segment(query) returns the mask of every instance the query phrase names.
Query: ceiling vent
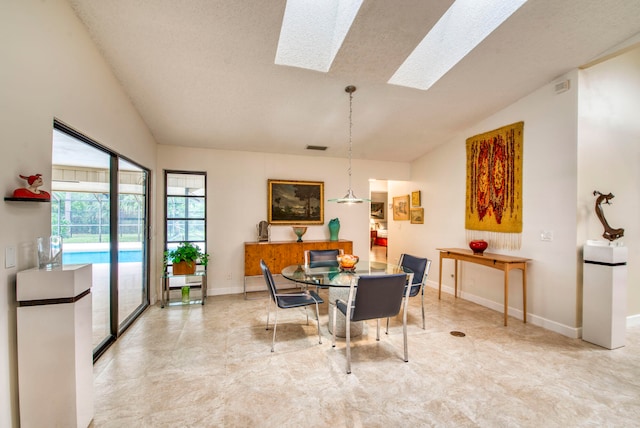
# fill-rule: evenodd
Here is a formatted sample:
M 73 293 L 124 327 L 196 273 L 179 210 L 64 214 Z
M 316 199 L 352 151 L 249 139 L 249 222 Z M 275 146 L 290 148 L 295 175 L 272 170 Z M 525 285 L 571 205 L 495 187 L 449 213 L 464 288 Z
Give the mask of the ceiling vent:
M 566 80 L 555 84 L 555 93 L 558 94 L 568 91 L 570 88 L 570 80 Z
M 308 145 L 306 147 L 307 151 L 308 150 L 325 151 L 328 147 L 326 146 Z

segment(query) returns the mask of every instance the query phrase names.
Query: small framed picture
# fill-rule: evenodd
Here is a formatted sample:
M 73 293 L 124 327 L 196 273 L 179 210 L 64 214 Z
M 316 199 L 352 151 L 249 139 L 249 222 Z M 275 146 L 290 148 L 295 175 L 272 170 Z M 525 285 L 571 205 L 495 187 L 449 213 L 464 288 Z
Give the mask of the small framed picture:
M 371 218 L 378 219 L 382 219 L 382 221 L 385 217 L 384 207 L 385 203 L 383 202 L 371 202 L 371 210 L 370 214 Z
M 424 222 L 424 208 L 411 208 L 410 215 L 410 219 L 412 224 L 423 224 Z
M 393 197 L 393 220 L 398 221 L 409 220 L 409 215 L 410 205 L 409 207 L 410 202 L 409 195 L 405 195 L 403 196 Z
M 419 191 L 413 191 L 411 195 L 411 199 L 412 205 L 413 207 L 417 207 L 421 205 L 421 192 Z

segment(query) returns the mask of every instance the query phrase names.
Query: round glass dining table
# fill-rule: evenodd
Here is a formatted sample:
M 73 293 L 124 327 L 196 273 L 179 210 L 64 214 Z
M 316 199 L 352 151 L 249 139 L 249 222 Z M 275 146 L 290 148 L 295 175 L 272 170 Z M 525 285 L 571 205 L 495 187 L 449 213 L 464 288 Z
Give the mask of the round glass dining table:
M 282 269 L 281 273 L 283 277 L 292 281 L 308 285 L 331 287 L 349 287 L 353 276 L 366 275 L 379 275 L 403 273 L 412 274 L 412 270 L 393 264 L 388 264 L 383 262 L 373 261 L 364 261 L 360 260 L 356 265 L 354 270 L 342 270 L 337 266 L 330 266 L 310 267 L 303 264 L 297 264 L 288 266 Z
M 326 266 L 312 267 L 302 264 L 291 265 L 284 268 L 281 273 L 284 278 L 308 286 L 329 288 L 329 332 L 333 333 L 333 309 L 336 299 L 347 301 L 351 282 L 361 275 L 380 275 L 406 273 L 410 283 L 414 272 L 399 265 L 381 262 L 360 260 L 356 265 L 354 270 L 343 270 L 336 266 Z M 345 337 L 346 320 L 343 314 L 339 312 L 336 322 L 336 336 Z M 363 322 L 351 322 L 351 337 L 361 335 L 363 330 Z

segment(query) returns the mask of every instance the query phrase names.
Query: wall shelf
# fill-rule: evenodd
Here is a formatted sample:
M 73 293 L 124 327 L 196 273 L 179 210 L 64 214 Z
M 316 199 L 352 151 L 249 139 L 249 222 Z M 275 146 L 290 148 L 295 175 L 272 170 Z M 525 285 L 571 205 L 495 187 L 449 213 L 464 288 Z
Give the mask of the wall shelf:
M 29 202 L 48 202 L 52 201 L 50 199 L 30 198 L 23 198 L 9 197 L 5 197 L 4 200 L 6 201 L 10 201 Z

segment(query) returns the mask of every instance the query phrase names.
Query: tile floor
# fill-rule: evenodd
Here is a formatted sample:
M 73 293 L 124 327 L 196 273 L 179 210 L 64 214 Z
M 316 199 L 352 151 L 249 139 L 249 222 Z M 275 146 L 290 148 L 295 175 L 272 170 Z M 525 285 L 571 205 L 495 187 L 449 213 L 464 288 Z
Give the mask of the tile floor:
M 322 345 L 318 341 L 315 321 L 306 326 L 303 309 L 280 310 L 276 351 L 270 352 L 272 330 L 265 331 L 266 300 L 244 300 L 241 295 L 209 297 L 206 305 L 152 307 L 95 363 L 95 415 L 92 427 L 528 427 L 627 427 L 640 425 L 640 327 L 628 328 L 625 348 L 607 350 L 578 339 L 571 339 L 511 318 L 508 328 L 502 325 L 502 314 L 446 294 L 440 302 L 434 289 L 426 289 L 427 330 L 420 329 L 419 297 L 411 299 L 409 322 L 409 363 L 402 362 L 402 331 L 400 318 L 392 320 L 390 334 L 375 342 L 375 322 L 367 324 L 364 335 L 353 343 L 352 375 L 345 374 L 345 344 L 342 338 L 333 349 L 327 327 L 327 303 L 321 306 Z M 466 337 L 454 337 L 449 333 L 454 330 L 465 331 Z

